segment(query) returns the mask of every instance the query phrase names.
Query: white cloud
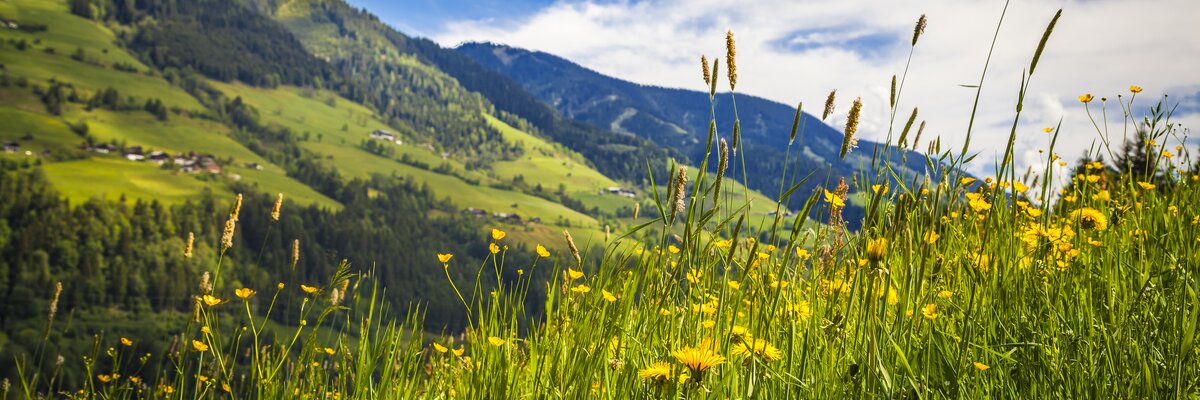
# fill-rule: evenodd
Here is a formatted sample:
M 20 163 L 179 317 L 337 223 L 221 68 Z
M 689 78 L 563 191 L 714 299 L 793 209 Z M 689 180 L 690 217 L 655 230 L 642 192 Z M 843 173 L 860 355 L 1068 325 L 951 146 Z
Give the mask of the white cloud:
M 921 109 L 919 118 L 928 121 L 925 137 L 941 136 L 943 145 L 962 146 L 976 91 L 959 86 L 978 83 L 1004 2 L 923 1 L 865 2 L 790 1 L 758 2 L 664 0 L 648 2 L 560 2 L 522 20 L 498 24 L 496 20 L 450 22 L 433 38 L 450 47 L 464 41 L 491 41 L 553 53 L 607 75 L 646 84 L 703 90 L 698 63 L 700 54 L 724 57 L 724 32 L 730 28 L 737 35 L 739 91 L 790 104 L 803 101 L 816 111 L 830 89 L 838 89 L 838 118 L 831 123 L 839 127 L 852 98 L 861 96 L 865 105 L 861 133 L 868 139 L 883 139 L 888 125 L 888 94 L 891 75 L 903 73 L 914 22 L 921 13 L 928 16 L 929 26 L 916 47 L 895 122 L 900 125 L 915 105 Z M 1115 95 L 1129 99 L 1128 85 L 1137 83 L 1146 89 L 1136 101 L 1144 107 L 1167 91 L 1175 95 L 1193 95 L 1200 87 L 1200 3 L 1187 0 L 1119 1 L 1057 1 L 1037 2 L 1013 1 L 1008 7 L 987 75 L 972 138 L 972 149 L 981 156 L 970 168 L 973 173 L 987 174 L 1004 148 L 1013 119 L 1018 87 L 1047 23 L 1059 8 L 1065 9 L 1031 81 L 1017 135 L 1018 168 L 1046 159 L 1037 150 L 1049 147 L 1049 138 L 1041 128 L 1063 123 L 1056 151 L 1071 161 L 1099 140 L 1096 132 L 1076 97 L 1085 91 L 1109 97 L 1109 121 L 1121 118 Z M 1200 120 L 1194 113 L 1179 120 L 1193 125 Z M 1093 115 L 1098 115 L 1099 101 L 1092 103 Z

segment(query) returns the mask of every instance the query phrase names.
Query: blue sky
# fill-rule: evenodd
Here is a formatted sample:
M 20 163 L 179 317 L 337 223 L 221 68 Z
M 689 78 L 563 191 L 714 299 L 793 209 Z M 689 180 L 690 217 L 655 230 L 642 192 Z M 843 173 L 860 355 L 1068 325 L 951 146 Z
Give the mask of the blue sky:
M 1055 151 L 1071 160 L 1087 150 L 1097 151 L 1098 134 L 1077 96 L 1087 92 L 1110 100 L 1089 105 L 1094 116 L 1105 106 L 1110 120 L 1121 118 L 1117 95 L 1128 102 L 1130 85 L 1143 86 L 1133 110 L 1143 110 L 1166 94 L 1181 105 L 1174 121 L 1191 128 L 1200 126 L 1200 50 L 1200 0 L 1012 0 L 1005 11 L 1005 1 L 913 0 L 878 1 L 772 0 L 745 2 L 722 0 L 614 0 L 416 1 L 350 0 L 406 33 L 429 37 L 449 48 L 465 41 L 489 41 L 553 53 L 605 74 L 644 84 L 703 90 L 698 66 L 700 55 L 723 58 L 725 30 L 735 31 L 738 45 L 739 91 L 786 103 L 821 104 L 829 91 L 837 88 L 840 101 L 831 125 L 840 127 L 851 100 L 861 96 L 864 106 L 860 135 L 872 140 L 885 138 L 891 118 L 888 103 L 891 76 L 904 73 L 910 49 L 914 54 L 898 108 L 899 120 L 919 106 L 919 120 L 928 120 L 927 137 L 940 137 L 944 146 L 958 146 L 963 142 L 976 91 L 960 86 L 977 84 L 1001 13 L 1005 13 L 980 100 L 971 147 L 979 154 L 971 172 L 985 175 L 1006 142 L 1014 116 L 1017 88 L 1047 23 L 1060 7 L 1064 11 L 1029 86 L 1019 126 L 1016 158 L 1020 168 L 1044 162 L 1050 138 L 1041 128 L 1063 124 Z M 913 24 L 924 13 L 929 25 L 915 49 L 910 48 Z M 1109 135 L 1119 144 L 1122 134 L 1118 123 Z
M 348 0 L 351 5 L 367 9 L 406 34 L 429 37 L 441 32 L 444 24 L 451 21 L 466 20 L 484 21 L 495 20 L 509 20 L 526 17 L 552 4 L 554 0 L 404 0 L 400 1 L 390 0 Z

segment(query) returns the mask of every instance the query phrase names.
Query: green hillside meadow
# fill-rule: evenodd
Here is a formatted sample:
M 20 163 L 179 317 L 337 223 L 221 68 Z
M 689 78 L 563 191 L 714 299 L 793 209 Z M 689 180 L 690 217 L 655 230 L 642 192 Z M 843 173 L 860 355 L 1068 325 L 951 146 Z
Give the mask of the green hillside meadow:
M 1011 162 L 1023 112 L 1017 104 L 1005 154 L 984 177 L 965 174 L 977 151 L 906 143 L 912 121 L 873 154 L 853 147 L 863 107 L 894 109 L 897 104 L 838 104 L 846 119 L 840 158 L 864 165 L 849 176 L 817 176 L 785 169 L 776 192 L 751 191 L 738 182 L 749 154 L 729 151 L 741 139 L 739 130 L 710 130 L 700 166 L 671 159 L 642 161 L 636 174 L 596 150 L 617 142 L 553 139 L 554 111 L 505 108 L 521 102 L 469 90 L 454 76 L 476 70 L 439 48 L 427 48 L 339 0 L 238 1 L 0 0 L 0 19 L 24 28 L 0 28 L 0 142 L 10 146 L 0 160 L 0 399 L 71 398 L 136 399 L 345 399 L 1108 398 L 1200 398 L 1200 166 L 1172 112 L 1170 98 L 1144 99 L 1137 84 L 1119 93 L 1080 93 L 1078 106 L 1094 119 L 1097 135 L 1121 131 L 1124 143 L 1103 142 L 1078 160 L 1065 160 L 1055 151 L 1059 127 L 1046 128 L 1051 145 L 1028 173 Z M 727 34 L 728 53 L 695 75 L 712 103 L 736 98 L 737 60 L 734 31 Z M 1074 18 L 1069 8 L 1047 16 L 1041 41 L 1026 47 L 1030 62 L 1015 90 L 1022 105 L 1060 18 Z M 916 180 L 913 162 L 889 163 L 910 154 L 923 154 L 928 174 Z M 911 51 L 919 47 L 927 22 L 923 14 L 913 28 Z M 262 45 L 285 62 L 237 52 Z M 393 133 L 396 141 L 371 138 L 377 130 Z

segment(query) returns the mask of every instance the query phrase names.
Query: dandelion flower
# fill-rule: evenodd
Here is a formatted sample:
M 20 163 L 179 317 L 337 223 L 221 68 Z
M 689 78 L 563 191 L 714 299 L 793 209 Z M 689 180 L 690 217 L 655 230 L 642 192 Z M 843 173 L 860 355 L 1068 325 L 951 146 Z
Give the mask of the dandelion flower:
M 708 370 L 714 367 L 725 363 L 725 358 L 709 349 L 704 349 L 696 347 L 685 347 L 673 352 L 672 355 L 679 363 L 686 367 L 694 374 L 699 376 Z
M 811 255 L 806 249 L 799 247 L 796 248 L 796 253 L 797 257 L 801 260 L 805 260 L 811 257 Z
M 644 380 L 657 384 L 665 383 L 670 381 L 672 377 L 672 369 L 670 364 L 665 362 L 656 362 L 648 367 L 640 370 L 638 374 Z
M 456 356 L 460 357 L 464 354 L 465 350 L 464 348 L 460 347 L 451 351 Z
M 310 295 L 314 295 L 318 294 L 320 290 L 319 288 L 301 284 L 300 286 L 303 292 L 304 292 Z
M 614 302 L 618 299 L 615 295 L 610 292 L 606 290 L 602 290 L 601 292 L 604 300 L 611 303 L 612 302 Z
M 209 350 L 209 346 L 205 343 L 198 340 L 192 340 L 192 345 L 195 350 L 199 352 L 205 352 Z
M 493 240 L 497 241 L 501 240 L 506 236 L 506 232 L 502 230 L 494 228 L 492 228 L 491 233 Z
M 568 268 L 567 273 L 569 279 L 573 280 L 582 278 L 585 274 L 583 272 Z
M 573 292 L 583 294 L 590 292 L 591 288 L 588 286 L 581 284 L 571 288 L 572 293 Z
M 1085 229 L 1092 229 L 1102 231 L 1106 229 L 1108 224 L 1107 217 L 1102 213 L 1096 209 L 1084 207 L 1069 214 L 1071 224 L 1078 223 L 1080 228 Z
M 327 347 L 323 349 L 324 354 L 331 355 L 331 356 L 336 354 L 336 350 L 332 348 L 328 347 Z
M 938 315 L 937 312 L 937 305 L 933 303 L 929 303 L 922 307 L 921 312 L 924 317 L 931 320 L 936 319 Z
M 928 231 L 923 237 L 924 241 L 928 244 L 932 244 L 936 243 L 940 236 L 936 231 Z
M 731 280 L 727 282 L 727 285 L 730 289 L 735 290 L 740 290 L 741 286 L 739 282 L 735 280 Z
M 985 371 L 987 370 L 991 367 L 987 365 L 976 361 L 977 362 L 973 362 L 973 365 L 976 369 L 980 371 Z
M 1043 127 L 1043 132 L 1048 133 L 1052 133 L 1054 130 L 1054 128 L 1052 127 L 1045 127 L 1044 129 Z
M 777 361 L 782 358 L 782 354 L 780 350 L 768 342 L 764 339 L 755 339 L 750 342 L 742 342 L 732 346 L 730 353 L 735 356 L 750 357 L 754 357 L 760 359 L 765 362 L 770 362 Z
M 540 244 L 536 244 L 536 252 L 539 257 L 547 258 L 551 255 L 547 248 Z
M 676 246 L 672 244 L 668 246 L 668 252 L 670 252 L 672 254 L 678 254 L 680 251 L 680 249 Z
M 952 292 L 948 290 L 942 290 L 937 293 L 937 297 L 944 299 L 949 299 L 953 296 L 953 292 Z
M 438 253 L 437 256 L 439 261 L 443 263 L 444 264 L 448 263 L 452 258 L 454 254 L 448 253 Z
M 868 261 L 877 262 L 883 259 L 886 254 L 887 248 L 887 239 L 883 237 L 871 240 L 867 244 L 866 249 Z
M 1146 190 L 1151 190 L 1157 187 L 1153 184 L 1146 182 L 1140 181 L 1136 183 L 1142 188 Z
M 247 288 L 240 288 L 235 290 L 235 295 L 241 299 L 246 300 L 255 295 L 257 293 L 253 289 Z
M 433 343 L 433 349 L 439 353 L 446 353 L 449 349 L 437 343 Z
M 498 347 L 503 345 L 507 342 L 505 340 L 499 337 L 493 336 L 492 336 L 488 338 L 488 342 L 493 346 Z
M 126 346 L 124 347 L 129 347 L 133 345 L 133 341 L 130 339 L 125 337 L 121 337 L 120 340 L 121 345 Z

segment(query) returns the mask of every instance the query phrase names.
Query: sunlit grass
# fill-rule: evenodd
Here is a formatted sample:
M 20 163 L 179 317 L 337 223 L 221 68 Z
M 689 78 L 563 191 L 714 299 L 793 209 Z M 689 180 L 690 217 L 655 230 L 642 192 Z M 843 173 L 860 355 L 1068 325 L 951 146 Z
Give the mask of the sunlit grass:
M 300 282 L 245 289 L 220 280 L 220 262 L 212 267 L 212 285 L 198 288 L 196 312 L 168 354 L 152 354 L 134 371 L 90 370 L 85 386 L 61 389 L 81 397 L 230 398 L 818 398 L 1145 398 L 1194 396 L 1200 388 L 1196 341 L 1200 316 L 1196 267 L 1200 262 L 1200 178 L 1189 153 L 1166 145 L 1180 133 L 1161 106 L 1145 119 L 1135 112 L 1136 91 L 1119 104 L 1131 138 L 1142 137 L 1129 157 L 1085 162 L 1072 175 L 1050 147 L 1044 163 L 1022 177 L 1006 156 L 988 177 L 963 176 L 968 149 L 928 150 L 932 178 L 907 181 L 885 164 L 814 193 L 788 193 L 806 199 L 799 219 L 751 227 L 746 190 L 715 190 L 724 171 L 708 172 L 706 168 L 683 168 L 686 186 L 671 171 L 653 171 L 659 188 L 638 226 L 614 235 L 597 254 L 567 232 L 553 238 L 564 251 L 540 249 L 531 265 L 510 265 L 503 261 L 514 238 L 502 228 L 490 231 L 493 244 L 481 265 L 464 265 L 452 254 L 428 254 L 428 269 L 441 268 L 469 320 L 469 329 L 426 338 L 420 308 L 400 310 L 383 305 L 372 274 L 343 265 L 327 282 Z M 304 305 L 286 318 L 298 326 L 284 329 L 265 321 L 281 298 L 298 299 Z M 840 217 L 851 190 L 867 211 L 860 231 L 850 232 Z M 53 386 L 55 378 L 27 375 L 13 388 L 27 397 Z M 545 287 L 545 315 L 532 315 L 526 308 L 531 287 Z M 114 348 L 100 357 L 126 357 L 119 338 L 100 337 L 97 348 Z M 481 283 L 483 268 L 515 279 Z M 450 270 L 474 272 L 475 280 L 452 280 Z M 1090 158 L 1119 153 L 1108 145 L 1092 150 Z M 711 136 L 714 154 L 723 139 L 737 139 L 719 132 Z M 809 210 L 827 224 L 808 224 Z M 1071 184 L 1063 190 L 1055 178 L 1066 175 Z M 900 139 L 881 152 L 904 149 Z M 20 365 L 40 363 L 40 354 Z M 1034 76 L 1026 74 L 1022 94 Z

